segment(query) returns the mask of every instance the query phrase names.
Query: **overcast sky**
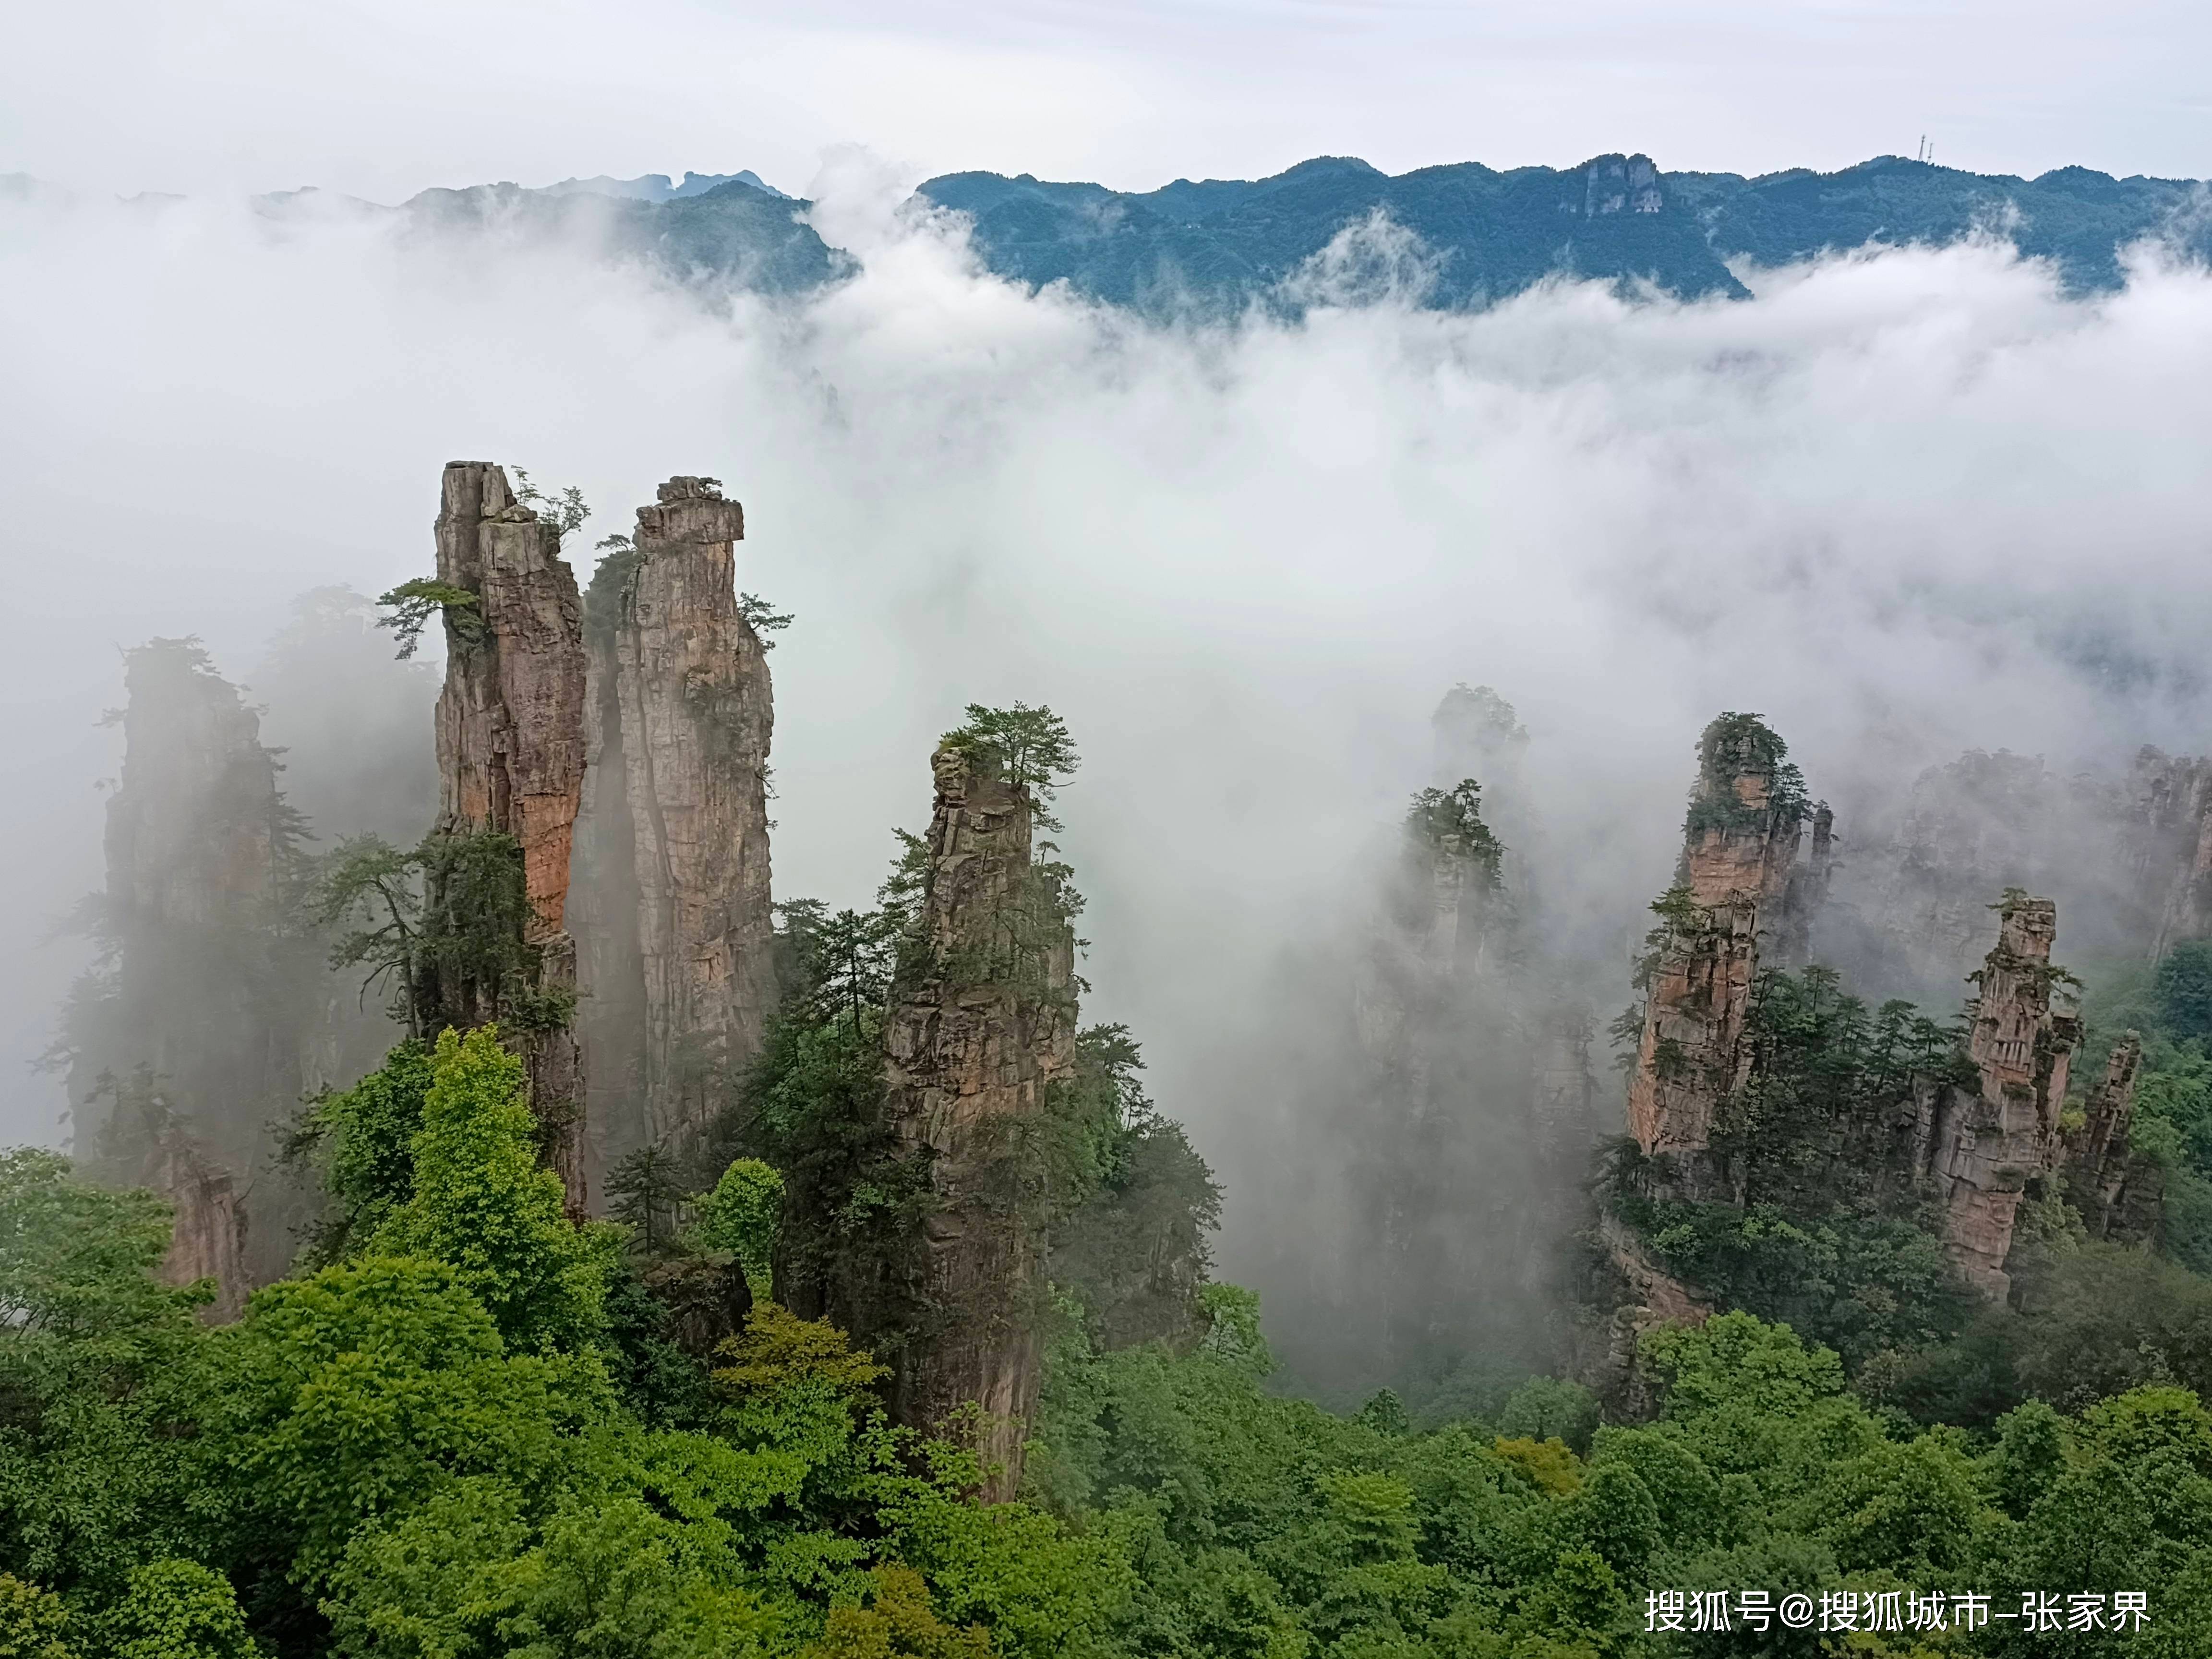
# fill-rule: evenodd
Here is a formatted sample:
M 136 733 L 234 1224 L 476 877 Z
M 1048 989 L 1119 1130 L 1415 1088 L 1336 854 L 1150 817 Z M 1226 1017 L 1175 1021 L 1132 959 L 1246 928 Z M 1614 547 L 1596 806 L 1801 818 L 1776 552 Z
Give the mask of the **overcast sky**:
M 115 191 L 270 190 L 312 184 L 390 201 L 430 185 L 751 167 L 787 190 L 805 191 L 836 146 L 865 145 L 909 179 L 975 167 L 1149 188 L 1179 176 L 1254 177 L 1316 154 L 1356 154 L 1391 172 L 1449 161 L 1567 165 L 1608 149 L 1645 150 L 1668 169 L 1832 168 L 1933 138 L 1940 162 L 2030 175 L 2061 164 L 2191 178 L 2212 173 L 2211 8 L 2182 0 L 2108 0 L 2096 7 L 2039 0 L 1727 0 L 1486 4 L 1057 0 L 827 0 L 750 5 L 683 0 L 322 0 L 311 7 L 271 0 L 102 0 L 61 7 L 9 0 L 0 72 L 0 170 Z

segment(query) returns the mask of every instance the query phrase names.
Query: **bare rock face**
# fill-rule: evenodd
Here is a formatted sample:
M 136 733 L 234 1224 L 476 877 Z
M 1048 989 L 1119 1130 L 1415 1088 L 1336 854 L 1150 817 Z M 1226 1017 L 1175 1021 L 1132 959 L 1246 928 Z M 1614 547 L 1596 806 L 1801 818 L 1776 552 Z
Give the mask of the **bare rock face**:
M 2000 905 L 2000 936 L 1980 972 L 1967 1047 L 1980 1077 L 1979 1092 L 1968 1098 L 1954 1089 L 1942 1109 L 1932 1170 L 1943 1184 L 1948 1251 L 1971 1283 L 2000 1298 L 2010 1287 L 2002 1267 L 2010 1249 L 2016 1213 L 2028 1181 L 2056 1169 L 2061 1150 L 2059 1119 L 2066 1092 L 2071 1052 L 2081 1038 L 2079 1020 L 2053 1002 L 2058 980 L 2050 960 L 2057 921 L 2053 902 L 2012 892 Z
M 2125 1243 L 2148 1243 L 2157 1237 L 2165 1184 L 2164 1169 L 2153 1160 L 2134 1155 L 2130 1146 L 2135 1091 L 2141 1060 L 2141 1044 L 2137 1034 L 2130 1030 L 2116 1044 L 2108 1059 L 2105 1077 L 2087 1097 L 2083 1123 L 2065 1135 L 2064 1191 L 2093 1237 Z
M 2148 745 L 2137 754 L 2131 774 L 2135 825 L 2144 875 L 2158 908 L 2159 925 L 2150 953 L 2154 958 L 2174 943 L 2212 937 L 2212 761 L 2196 757 L 2171 757 Z
M 181 1287 L 210 1279 L 216 1284 L 216 1298 L 202 1310 L 204 1319 L 227 1323 L 240 1316 L 251 1288 L 276 1275 L 267 1268 L 257 1273 L 248 1255 L 249 1224 L 233 1174 L 215 1163 L 180 1119 L 150 1073 L 143 1073 L 113 1094 L 116 1113 L 104 1131 L 108 1172 L 122 1185 L 155 1191 L 169 1201 L 173 1212 L 171 1243 L 156 1273 L 163 1283 Z
M 447 610 L 448 661 L 435 719 L 441 795 L 437 834 L 459 840 L 497 831 L 519 846 L 525 905 L 520 939 L 535 963 L 527 1018 L 518 1006 L 517 988 L 463 968 L 441 973 L 430 997 L 432 1022 L 468 1026 L 500 1017 L 525 1062 L 550 1162 L 565 1181 L 572 1210 L 583 1211 L 581 1055 L 569 1020 L 576 989 L 576 946 L 565 925 L 572 843 L 585 766 L 584 711 L 586 671 L 580 599 L 574 574 L 561 556 L 560 530 L 515 500 L 502 468 L 489 463 L 448 463 L 435 526 L 438 580 L 477 596 L 465 623 Z M 428 909 L 434 915 L 455 904 L 454 875 L 433 870 Z
M 984 757 L 945 744 L 933 757 L 935 795 L 920 906 L 886 1028 L 888 1103 L 902 1147 L 929 1155 L 935 1207 L 927 1222 L 921 1273 L 933 1323 L 903 1355 L 896 1385 L 899 1416 L 915 1427 L 944 1424 L 970 1401 L 985 1413 L 978 1450 L 997 1474 L 990 1494 L 1009 1497 L 1020 1480 L 1023 1431 L 1036 1407 L 1042 1354 L 1036 1330 L 1039 1244 L 1007 1182 L 1023 1121 L 1042 1111 L 1046 1087 L 1073 1074 L 1074 1058 L 1073 938 L 1032 854 L 1034 805 L 1027 789 L 1001 780 Z
M 1815 814 L 1817 863 L 1801 869 L 1798 860 L 1809 807 L 1780 741 L 1753 716 L 1723 715 L 1705 730 L 1666 937 L 1653 967 L 1628 1103 L 1631 1131 L 1646 1156 L 1673 1156 L 1692 1166 L 1710 1143 L 1720 1105 L 1744 1082 L 1752 1057 L 1743 1040 L 1765 930 L 1795 941 L 1805 936 L 1805 914 L 1824 890 L 1832 822 L 1824 807 Z
M 763 641 L 742 612 L 734 586 L 734 543 L 744 536 L 743 510 L 711 479 L 678 476 L 659 486 L 657 504 L 639 509 L 632 547 L 595 576 L 591 599 L 589 871 L 592 885 L 588 975 L 594 1007 L 594 1068 L 623 1082 L 617 1113 L 601 1125 L 604 1157 L 696 1134 L 713 1115 L 720 1083 L 757 1053 L 775 1002 L 766 784 L 774 703 Z

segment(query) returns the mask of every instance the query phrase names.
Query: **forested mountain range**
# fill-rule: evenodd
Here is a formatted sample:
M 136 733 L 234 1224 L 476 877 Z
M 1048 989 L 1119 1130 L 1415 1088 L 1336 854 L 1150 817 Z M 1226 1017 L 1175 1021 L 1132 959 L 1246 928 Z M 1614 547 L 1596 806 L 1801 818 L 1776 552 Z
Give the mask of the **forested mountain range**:
M 1394 275 L 1424 306 L 1452 310 L 1497 302 L 1551 277 L 1595 279 L 1684 298 L 1748 296 L 1741 275 L 1828 252 L 1995 237 L 2053 265 L 2069 292 L 2117 288 L 2128 246 L 2152 238 L 2199 258 L 2212 252 L 2203 183 L 2061 167 L 2033 179 L 1969 172 L 1887 155 L 1828 173 L 1799 167 L 1762 175 L 1664 171 L 1648 155 L 1613 154 L 1563 168 L 1450 163 L 1390 175 L 1355 157 L 1315 157 L 1261 180 L 1180 179 L 1147 192 L 984 172 L 951 173 L 922 183 L 911 201 L 967 216 L 975 252 L 991 273 L 1036 287 L 1062 282 L 1077 295 L 1159 317 L 1232 315 L 1256 300 L 1293 311 L 1312 299 L 1315 261 L 1348 228 L 1383 222 L 1406 234 Z M 648 260 L 678 276 L 777 294 L 804 293 L 839 279 L 854 263 L 806 222 L 807 204 L 740 173 L 569 180 L 540 190 L 505 184 L 425 191 L 398 209 L 426 226 L 596 235 L 612 256 Z M 307 192 L 259 198 L 265 213 L 296 211 Z

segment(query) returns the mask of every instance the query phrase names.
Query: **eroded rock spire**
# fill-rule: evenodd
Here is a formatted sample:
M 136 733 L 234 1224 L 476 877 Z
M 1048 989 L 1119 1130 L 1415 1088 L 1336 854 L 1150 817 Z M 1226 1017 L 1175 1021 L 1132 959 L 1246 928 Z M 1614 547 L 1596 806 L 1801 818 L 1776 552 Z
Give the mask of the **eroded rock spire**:
M 577 979 L 576 945 L 566 926 L 571 850 L 585 767 L 584 711 L 586 670 L 580 591 L 561 553 L 561 527 L 517 501 L 501 466 L 455 461 L 446 465 L 435 532 L 438 582 L 475 596 L 472 605 L 446 607 L 449 656 L 435 719 L 441 802 L 426 883 L 426 932 L 437 936 L 418 996 L 426 1024 L 467 1027 L 496 1018 L 524 1060 L 549 1162 L 563 1178 L 572 1211 L 583 1211 L 581 1055 L 573 1027 Z M 506 898 L 519 877 L 520 906 Z
M 2013 891 L 1999 903 L 2000 937 L 1975 977 L 1980 991 L 1972 1010 L 1966 1050 L 1979 1075 L 1979 1089 L 1971 1096 L 1954 1088 L 1942 1110 L 1933 1172 L 1944 1184 L 1947 1246 L 1967 1279 L 1992 1296 L 2002 1297 L 2010 1285 L 2003 1267 L 2010 1250 L 2016 1214 L 2028 1181 L 2057 1167 L 2061 1152 L 2059 1120 L 2067 1090 L 2071 1053 L 2081 1039 L 2081 1024 L 2055 994 L 2066 978 L 2050 960 L 2057 926 L 2054 902 Z
M 1823 889 L 1833 822 L 1825 809 L 1814 807 L 1783 741 L 1755 715 L 1725 713 L 1707 726 L 1699 741 L 1699 769 L 1685 826 L 1685 845 L 1674 885 L 1657 906 L 1663 927 L 1649 967 L 1645 1010 L 1627 1102 L 1631 1130 L 1645 1155 L 1670 1155 L 1686 1161 L 1684 1174 L 1696 1188 L 1709 1185 L 1686 1166 L 1709 1147 L 1721 1104 L 1743 1083 L 1753 1056 L 1744 1040 L 1765 934 L 1794 945 L 1808 930 L 1808 911 Z M 1799 855 L 1808 819 L 1815 825 L 1818 865 L 1800 866 Z M 1788 965 L 1787 946 L 1773 954 Z
M 1024 1212 L 1019 1177 L 1022 1126 L 1042 1111 L 1047 1087 L 1072 1075 L 1075 1055 L 1074 943 L 1054 875 L 1036 860 L 1032 791 L 1005 777 L 994 750 L 945 743 L 932 757 L 935 799 L 929 830 L 920 849 L 921 891 L 886 1028 L 888 1109 L 902 1150 L 928 1156 L 933 1199 L 918 1268 L 930 1321 L 901 1358 L 897 1386 L 900 1415 L 916 1427 L 943 1425 L 971 1401 L 983 1408 L 979 1445 L 994 1497 L 1009 1497 L 1020 1481 L 1022 1432 L 1036 1406 L 1041 1362 L 1035 1300 L 1042 1293 L 1037 1231 Z
M 740 604 L 734 583 L 734 543 L 744 537 L 744 513 L 714 479 L 677 476 L 659 486 L 656 504 L 639 509 L 635 536 L 594 574 L 588 610 L 592 678 L 587 843 L 595 1097 L 609 1101 L 602 1152 L 611 1161 L 647 1142 L 666 1144 L 696 1135 L 718 1107 L 732 1074 L 757 1051 L 775 998 L 766 793 L 774 701 L 763 643 Z

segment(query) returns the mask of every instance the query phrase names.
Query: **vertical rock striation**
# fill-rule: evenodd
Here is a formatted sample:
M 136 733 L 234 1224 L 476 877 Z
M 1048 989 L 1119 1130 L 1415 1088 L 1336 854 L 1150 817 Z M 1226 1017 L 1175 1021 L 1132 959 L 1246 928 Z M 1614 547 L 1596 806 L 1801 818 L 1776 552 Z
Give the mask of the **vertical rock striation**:
M 438 580 L 477 596 L 465 614 L 447 607 L 447 670 L 435 717 L 441 800 L 435 836 L 448 853 L 430 869 L 426 913 L 464 931 L 494 928 L 518 937 L 520 968 L 503 959 L 488 937 L 433 962 L 425 988 L 427 1023 L 470 1026 L 499 1018 L 525 1061 L 550 1164 L 562 1176 L 573 1211 L 583 1211 L 581 1055 L 572 1026 L 577 976 L 576 946 L 565 925 L 572 843 L 585 766 L 584 714 L 586 670 L 580 599 L 574 575 L 561 556 L 561 530 L 514 499 L 503 469 L 488 463 L 452 462 L 446 466 L 435 532 Z M 519 860 L 522 902 L 520 917 L 495 915 L 484 908 L 486 862 L 467 854 L 488 836 L 508 838 L 494 850 Z
M 2060 975 L 2050 960 L 2057 926 L 2055 903 L 2013 891 L 1999 905 L 2000 935 L 1976 977 L 1980 992 L 1972 1007 L 1966 1053 L 1979 1073 L 1979 1091 L 1947 1090 L 1939 1113 L 1933 1172 L 1942 1183 L 1948 1249 L 1965 1276 L 1987 1294 L 2002 1299 L 2010 1285 L 2003 1266 L 2010 1249 L 2016 1212 L 2028 1182 L 2056 1169 L 2061 1150 L 2060 1127 L 2071 1054 L 2081 1036 L 2079 1020 L 2054 1002 Z
M 766 786 L 774 704 L 763 643 L 741 610 L 734 585 L 734 543 L 744 536 L 743 510 L 712 479 L 678 476 L 659 485 L 656 504 L 640 509 L 630 549 L 603 564 L 590 596 L 590 968 L 596 1071 L 600 1031 L 605 1031 L 607 1074 L 629 1083 L 618 1115 L 601 1124 L 603 1155 L 611 1160 L 647 1142 L 665 1144 L 695 1136 L 708 1125 L 728 1077 L 757 1051 L 775 1000 Z
M 942 1424 L 970 1401 L 986 1413 L 980 1446 L 995 1497 L 1010 1496 L 1020 1480 L 1022 1431 L 1035 1410 L 1042 1356 L 1036 1329 L 1039 1243 L 1024 1213 L 1018 1167 L 1023 1125 L 1042 1110 L 1047 1087 L 1072 1075 L 1074 1060 L 1073 939 L 1051 876 L 1036 864 L 1032 845 L 1035 806 L 1028 789 L 1002 779 L 988 754 L 945 744 L 932 757 L 936 796 L 923 854 L 918 911 L 902 957 L 886 1030 L 888 1108 L 902 1149 L 928 1158 L 934 1206 L 926 1222 L 920 1271 L 930 1323 L 901 1358 L 897 1386 L 899 1415 L 915 1427 Z
M 2158 1161 L 2136 1153 L 2130 1146 L 2135 1090 L 2142 1058 L 2138 1034 L 2129 1030 L 2111 1051 L 2104 1079 L 2088 1095 L 2082 1124 L 2065 1135 L 2064 1192 L 2093 1238 L 2138 1245 L 2156 1241 L 2161 1221 L 2166 1175 Z
M 1712 721 L 1699 739 L 1700 769 L 1692 796 L 1675 885 L 1662 902 L 1664 936 L 1653 959 L 1628 1103 L 1631 1132 L 1646 1156 L 1674 1158 L 1689 1189 L 1711 1187 L 1718 1172 L 1704 1167 L 1720 1107 L 1746 1079 L 1752 1056 L 1744 1039 L 1764 931 L 1771 928 L 1784 941 L 1802 941 L 1808 929 L 1808 911 L 1824 891 L 1832 819 L 1805 799 L 1802 779 L 1778 738 L 1753 716 L 1729 714 Z M 1808 815 L 1814 816 L 1819 864 L 1801 869 L 1798 860 Z
M 2212 936 L 2212 761 L 2196 757 L 2172 757 L 2148 745 L 2137 753 L 2131 774 L 2134 840 L 2139 849 L 2139 867 L 2159 921 L 2149 953 L 2154 959 L 2173 944 Z

